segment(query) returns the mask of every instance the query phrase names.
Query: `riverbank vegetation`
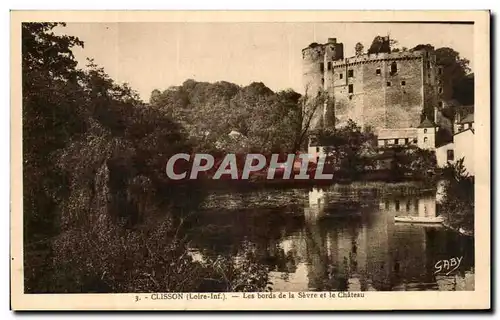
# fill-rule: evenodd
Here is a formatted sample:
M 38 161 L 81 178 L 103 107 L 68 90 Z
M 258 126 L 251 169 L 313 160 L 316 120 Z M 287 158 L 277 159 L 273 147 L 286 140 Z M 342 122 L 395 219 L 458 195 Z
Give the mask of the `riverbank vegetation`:
M 457 162 L 450 164 L 443 170 L 444 186 L 442 193 L 442 200 L 439 204 L 439 209 L 446 220 L 446 224 L 453 229 L 467 235 L 474 234 L 474 213 L 475 207 L 474 176 L 470 176 L 467 172 L 463 164 L 463 159 L 459 159 Z
M 85 69 L 78 69 L 72 51 L 75 46 L 84 46 L 83 42 L 75 37 L 55 34 L 54 29 L 62 26 L 55 23 L 23 23 L 22 28 L 23 152 L 23 216 L 25 292 L 130 292 L 203 291 L 208 278 L 222 290 L 265 290 L 267 280 L 254 269 L 266 270 L 263 266 L 245 264 L 245 260 L 201 263 L 194 261 L 187 255 L 188 243 L 177 234 L 182 217 L 195 208 L 197 201 L 190 192 L 189 203 L 180 195 L 185 187 L 172 185 L 165 177 L 164 170 L 168 157 L 179 152 L 190 152 L 196 149 L 188 134 L 189 127 L 173 120 L 160 109 L 147 106 L 128 85 L 118 85 L 100 68 L 90 60 Z M 248 277 L 248 272 L 255 273 L 255 278 Z

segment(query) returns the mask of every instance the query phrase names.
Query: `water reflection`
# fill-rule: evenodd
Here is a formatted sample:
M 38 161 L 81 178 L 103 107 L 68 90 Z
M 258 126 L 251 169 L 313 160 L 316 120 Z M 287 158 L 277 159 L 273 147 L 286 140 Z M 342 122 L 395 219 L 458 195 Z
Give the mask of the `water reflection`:
M 474 254 L 473 239 L 460 236 L 441 227 L 394 222 L 394 215 L 406 215 L 426 217 L 437 217 L 436 194 L 418 195 L 383 195 L 377 188 L 333 187 L 326 189 L 296 190 L 288 192 L 289 202 L 282 194 L 273 203 L 272 194 L 258 193 L 219 195 L 216 202 L 220 204 L 220 208 L 211 208 L 199 211 L 195 224 L 204 226 L 192 235 L 193 245 L 200 254 L 209 255 L 223 254 L 238 256 L 243 241 L 248 241 L 256 245 L 259 262 L 267 265 L 271 271 L 270 276 L 275 291 L 335 290 L 343 291 L 379 290 L 473 290 L 473 278 Z M 442 272 L 436 274 L 436 262 L 454 257 L 463 257 L 459 268 L 449 274 Z M 227 208 L 223 203 L 231 203 L 235 198 L 246 206 Z

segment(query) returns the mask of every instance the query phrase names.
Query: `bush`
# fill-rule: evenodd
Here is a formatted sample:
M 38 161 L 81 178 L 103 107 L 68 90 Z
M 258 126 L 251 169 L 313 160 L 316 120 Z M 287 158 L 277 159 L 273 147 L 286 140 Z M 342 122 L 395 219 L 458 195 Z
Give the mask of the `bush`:
M 167 221 L 154 228 L 128 229 L 111 224 L 107 226 L 96 226 L 90 230 L 74 229 L 64 232 L 55 239 L 52 246 L 52 254 L 43 276 L 38 275 L 37 280 L 32 278 L 26 292 L 69 293 L 110 293 L 171 292 L 225 291 L 264 291 L 268 285 L 268 269 L 254 262 L 255 253 L 250 246 L 245 246 L 239 259 L 218 256 L 213 259 L 207 257 L 201 261 L 194 259 L 189 250 L 187 240 L 178 238 L 178 231 Z
M 440 208 L 449 225 L 455 229 L 461 229 L 468 233 L 474 232 L 474 210 L 475 208 L 474 177 L 468 174 L 463 164 L 463 158 L 452 164 L 448 164 L 443 171 L 443 176 L 445 179 L 443 194 L 443 199 L 440 204 Z

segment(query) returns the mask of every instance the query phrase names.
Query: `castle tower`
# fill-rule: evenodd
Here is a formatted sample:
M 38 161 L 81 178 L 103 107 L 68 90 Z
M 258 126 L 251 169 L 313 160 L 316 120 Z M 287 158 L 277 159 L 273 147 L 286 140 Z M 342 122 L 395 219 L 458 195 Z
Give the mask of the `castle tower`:
M 337 43 L 336 38 L 329 38 L 327 43 L 324 44 L 312 43 L 306 48 L 302 50 L 303 81 L 304 93 L 307 97 L 308 108 L 310 112 L 314 114 L 309 127 L 311 131 L 315 131 L 323 126 L 328 106 L 331 104 L 329 100 L 333 99 L 333 62 L 343 58 L 343 44 Z M 316 102 L 320 102 L 318 105 Z
M 320 101 L 324 83 L 324 72 L 325 68 L 324 59 L 325 48 L 321 44 L 313 43 L 306 48 L 302 50 L 302 54 L 303 58 L 302 62 L 303 72 L 303 80 L 304 94 L 307 98 L 306 103 L 306 118 L 312 117 L 308 127 L 313 131 L 319 129 L 322 125 L 322 120 L 324 112 L 324 108 L 316 104 L 316 101 Z
M 437 127 L 434 123 L 427 118 L 425 118 L 417 128 L 417 144 L 419 148 L 423 149 L 434 150 L 435 148 L 435 139 Z
M 331 128 L 335 126 L 334 92 L 334 85 L 335 77 L 333 69 L 333 65 L 335 61 L 341 60 L 344 58 L 343 45 L 342 43 L 337 43 L 337 38 L 329 38 L 327 43 L 323 45 L 325 50 L 324 59 L 325 70 L 324 73 L 324 84 L 323 88 L 326 95 L 326 99 L 324 103 L 324 125 Z

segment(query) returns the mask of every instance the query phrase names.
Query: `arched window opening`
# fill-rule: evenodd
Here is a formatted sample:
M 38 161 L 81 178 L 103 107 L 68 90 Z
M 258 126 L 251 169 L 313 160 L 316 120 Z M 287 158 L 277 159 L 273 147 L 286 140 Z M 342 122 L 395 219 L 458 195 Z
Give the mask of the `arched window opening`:
M 394 63 L 393 61 L 390 67 L 391 70 L 391 74 L 393 74 L 397 73 L 397 64 L 394 60 Z

